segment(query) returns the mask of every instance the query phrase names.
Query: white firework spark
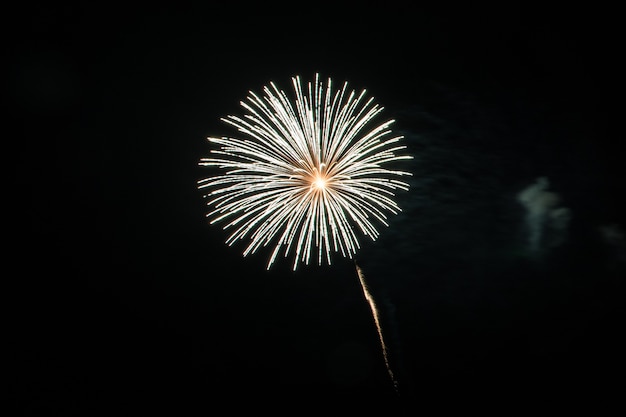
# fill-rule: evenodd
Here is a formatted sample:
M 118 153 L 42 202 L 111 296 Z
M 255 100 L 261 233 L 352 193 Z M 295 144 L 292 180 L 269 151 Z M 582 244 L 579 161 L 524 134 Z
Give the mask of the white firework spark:
M 398 143 L 404 136 L 394 136 L 390 130 L 391 120 L 370 127 L 372 121 L 384 109 L 366 97 L 366 89 L 359 93 L 347 91 L 347 82 L 334 93 L 330 78 L 325 88 L 316 73 L 314 84 L 308 83 L 308 92 L 303 91 L 299 77 L 292 78 L 295 95 L 294 102 L 272 82 L 263 89 L 263 98 L 252 92 L 240 104 L 248 112 L 242 117 L 231 115 L 221 119 L 237 129 L 244 139 L 228 137 L 207 139 L 221 147 L 210 152 L 216 156 L 201 159 L 199 165 L 225 169 L 226 173 L 198 181 L 198 188 L 209 190 L 207 204 L 214 209 L 207 214 L 211 224 L 226 221 L 224 228 L 233 230 L 226 242 L 230 245 L 247 237 L 251 240 L 243 255 L 254 253 L 263 246 L 274 245 L 267 268 L 271 267 L 282 248 L 286 257 L 295 249 L 293 269 L 301 262 L 308 264 L 315 246 L 319 265 L 324 259 L 331 264 L 331 252 L 339 252 L 345 257 L 353 258 L 360 246 L 355 229 L 374 240 L 380 235 L 373 222 L 387 225 L 385 212 L 396 214 L 401 210 L 393 199 L 395 189 L 408 190 L 409 185 L 397 178 L 411 173 L 384 168 L 386 164 L 412 157 L 395 153 L 407 147 Z

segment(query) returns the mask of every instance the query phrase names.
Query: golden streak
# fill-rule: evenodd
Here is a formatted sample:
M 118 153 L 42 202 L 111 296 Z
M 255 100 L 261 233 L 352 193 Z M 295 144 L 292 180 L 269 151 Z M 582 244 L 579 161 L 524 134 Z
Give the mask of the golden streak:
M 356 264 L 356 270 L 365 297 L 369 304 L 380 341 L 385 364 L 395 390 L 398 391 L 398 383 L 395 378 L 390 366 L 387 347 L 384 341 L 379 314 L 376 304 L 373 297 L 369 291 L 367 284 L 365 282 L 364 275 L 360 267 Z

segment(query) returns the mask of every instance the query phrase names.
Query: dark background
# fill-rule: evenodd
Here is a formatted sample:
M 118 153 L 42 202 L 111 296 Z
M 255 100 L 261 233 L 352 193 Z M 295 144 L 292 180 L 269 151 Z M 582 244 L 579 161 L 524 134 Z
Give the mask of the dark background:
M 339 15 L 319 5 L 290 16 L 275 15 L 284 7 L 256 6 L 249 17 L 241 14 L 248 6 L 116 8 L 94 4 L 79 7 L 29 4 L 4 16 L 15 27 L 7 37 L 4 86 L 9 100 L 7 129 L 5 158 L 10 160 L 9 231 L 7 281 L 8 403 L 20 415 L 205 415 L 223 408 L 295 415 L 338 404 L 364 411 L 376 405 L 408 415 L 460 411 L 505 415 L 540 409 L 558 412 L 623 407 L 625 223 L 622 111 L 623 84 L 616 10 L 598 3 L 581 6 L 520 2 L 484 5 L 441 3 L 418 6 L 354 6 L 375 12 L 369 16 Z M 265 253 L 242 258 L 243 245 L 225 246 L 226 231 L 207 225 L 205 201 L 195 182 L 208 174 L 196 163 L 210 151 L 205 137 L 233 134 L 218 118 L 241 112 L 238 102 L 273 80 L 288 91 L 292 75 L 311 80 L 316 72 L 357 89 L 366 88 L 383 106 L 415 158 L 404 167 L 414 173 L 410 191 L 397 196 L 404 213 L 393 218 L 377 242 L 366 242 L 357 257 L 379 306 L 399 394 L 394 391 L 386 371 L 372 317 L 357 278 L 353 261 L 338 258 L 332 266 L 309 266 L 292 273 L 287 259 L 267 271 Z M 572 214 L 561 243 L 528 250 L 526 212 L 515 196 L 542 175 Z

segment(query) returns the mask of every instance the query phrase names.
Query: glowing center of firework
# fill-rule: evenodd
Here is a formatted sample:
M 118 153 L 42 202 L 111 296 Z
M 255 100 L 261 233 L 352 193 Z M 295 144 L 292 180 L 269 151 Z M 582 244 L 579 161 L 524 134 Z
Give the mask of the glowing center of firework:
M 312 187 L 321 191 L 322 190 L 326 188 L 327 184 L 328 183 L 327 178 L 320 174 L 319 174 L 315 176 L 313 180 Z
M 318 168 L 313 168 L 314 172 L 311 177 L 311 188 L 320 191 L 322 191 L 327 188 L 329 181 L 328 177 L 324 171 L 326 165 L 325 163 L 321 163 Z

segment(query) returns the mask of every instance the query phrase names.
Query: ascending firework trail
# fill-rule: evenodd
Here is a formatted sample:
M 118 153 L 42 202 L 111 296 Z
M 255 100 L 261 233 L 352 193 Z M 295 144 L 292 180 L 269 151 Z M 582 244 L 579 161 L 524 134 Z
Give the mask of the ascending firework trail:
M 271 243 L 273 247 L 267 266 L 269 270 L 283 246 L 285 258 L 294 251 L 293 271 L 300 262 L 309 263 L 313 247 L 317 247 L 318 264 L 331 263 L 331 252 L 339 252 L 345 257 L 352 258 L 360 248 L 355 229 L 375 241 L 379 234 L 372 221 L 387 225 L 385 212 L 396 214 L 401 210 L 393 199 L 395 190 L 408 190 L 408 184 L 398 179 L 411 173 L 384 168 L 391 162 L 413 158 L 395 153 L 407 147 L 398 143 L 404 137 L 391 135 L 392 120 L 370 126 L 383 109 L 366 97 L 365 89 L 357 95 L 355 91 L 347 92 L 347 83 L 334 93 L 330 78 L 325 89 L 317 74 L 313 83 L 308 83 L 307 93 L 303 91 L 299 77 L 292 78 L 295 95 L 294 102 L 273 83 L 263 89 L 262 98 L 253 92 L 240 104 L 247 112 L 243 117 L 229 116 L 221 120 L 235 127 L 244 138 L 208 138 L 220 147 L 211 151 L 214 156 L 200 159 L 199 165 L 227 170 L 224 174 L 200 180 L 197 187 L 207 190 L 210 223 L 226 222 L 224 229 L 233 230 L 225 242 L 229 245 L 247 237 L 251 241 L 243 253 L 244 257 Z M 364 282 L 362 272 L 356 267 L 360 282 L 372 310 L 381 341 L 386 364 L 395 386 L 395 381 L 387 362 L 387 351 L 382 338 L 377 310 Z
M 380 317 L 377 306 L 373 297 L 369 291 L 369 289 L 365 281 L 364 275 L 361 268 L 355 264 L 358 277 L 365 297 L 369 304 L 377 331 L 381 345 L 383 356 L 387 371 L 397 393 L 398 393 L 398 383 L 394 375 L 389 362 L 388 351 L 384 338 L 380 322 Z

